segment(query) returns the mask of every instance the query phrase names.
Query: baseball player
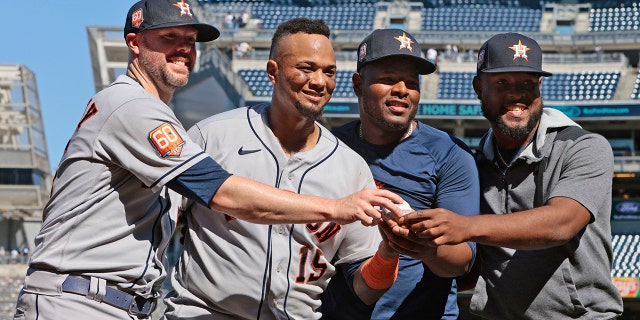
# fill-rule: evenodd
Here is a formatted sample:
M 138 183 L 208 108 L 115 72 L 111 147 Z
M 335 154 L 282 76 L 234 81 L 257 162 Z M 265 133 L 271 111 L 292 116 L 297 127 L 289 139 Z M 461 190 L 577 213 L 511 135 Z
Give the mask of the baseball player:
M 358 101 L 361 118 L 334 129 L 333 133 L 363 157 L 369 165 L 378 186 L 401 195 L 415 211 L 437 207 L 453 210 L 466 215 L 475 215 L 479 212 L 480 198 L 478 172 L 469 148 L 460 140 L 414 119 L 420 99 L 420 75 L 428 75 L 436 70 L 435 64 L 422 57 L 420 43 L 409 33 L 400 29 L 376 29 L 361 41 L 358 52 L 357 71 L 351 78 Z M 344 283 L 339 269 L 323 296 L 323 319 L 426 319 L 453 320 L 459 317 L 455 277 L 462 275 L 471 268 L 476 252 L 475 242 L 466 242 L 450 246 L 433 246 L 428 241 L 411 235 L 405 238 L 389 235 L 390 244 L 401 253 L 398 276 L 391 288 L 371 307 L 358 302 Z
M 227 215 L 212 213 L 209 208 L 196 204 L 186 214 L 188 229 L 182 254 L 172 276 L 173 293 L 168 294 L 166 318 L 174 319 L 319 319 L 320 295 L 334 273 L 336 264 L 358 262 L 350 275 L 350 282 L 356 295 L 366 304 L 372 304 L 393 282 L 397 273 L 398 254 L 382 241 L 379 231 L 357 224 L 343 225 L 331 222 L 262 225 L 237 220 Z M 375 187 L 371 173 L 363 159 L 347 147 L 317 122 L 336 85 L 336 64 L 334 51 L 329 39 L 330 31 L 322 20 L 296 18 L 281 24 L 274 33 L 267 73 L 274 87 L 271 103 L 237 109 L 213 116 L 197 124 L 189 132 L 190 136 L 227 170 L 277 187 L 292 193 L 319 194 L 329 198 L 343 197 L 357 190 Z
M 56 173 L 51 198 L 44 210 L 42 227 L 35 240 L 36 246 L 31 258 L 23 289 L 18 300 L 14 319 L 134 319 L 147 318 L 155 307 L 162 281 L 166 275 L 165 249 L 175 228 L 176 205 L 180 201 L 165 186 L 205 206 L 210 206 L 239 218 L 262 222 L 284 221 L 301 223 L 332 220 L 348 222 L 360 219 L 367 223 L 380 218 L 380 213 L 372 206 L 380 204 L 394 209 L 391 200 L 398 201 L 398 196 L 365 190 L 355 195 L 336 200 L 296 195 L 253 181 L 229 174 L 192 142 L 168 105 L 175 89 L 185 84 L 196 60 L 195 42 L 212 41 L 220 35 L 215 27 L 197 22 L 189 4 L 183 0 L 143 0 L 134 4 L 127 14 L 124 33 L 130 56 L 127 73 L 92 98 L 69 143 Z

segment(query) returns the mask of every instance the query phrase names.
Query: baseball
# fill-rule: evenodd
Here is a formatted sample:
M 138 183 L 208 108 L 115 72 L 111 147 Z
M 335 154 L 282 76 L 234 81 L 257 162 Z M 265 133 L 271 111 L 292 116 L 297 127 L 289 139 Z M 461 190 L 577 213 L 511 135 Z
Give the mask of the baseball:
M 403 215 L 405 215 L 413 211 L 414 211 L 409 204 L 405 201 L 404 201 L 400 204 L 396 204 L 402 211 Z M 382 208 L 382 212 L 387 216 L 389 216 L 390 212 L 389 210 L 383 207 Z

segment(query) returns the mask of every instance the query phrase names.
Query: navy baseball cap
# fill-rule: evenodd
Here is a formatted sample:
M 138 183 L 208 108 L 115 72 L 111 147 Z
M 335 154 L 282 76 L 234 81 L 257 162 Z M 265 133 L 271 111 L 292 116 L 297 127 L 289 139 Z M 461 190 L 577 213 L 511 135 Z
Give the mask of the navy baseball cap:
M 200 23 L 192 11 L 192 6 L 189 5 L 186 0 L 143 0 L 137 2 L 130 8 L 126 18 L 124 33 L 125 38 L 128 33 L 137 33 L 146 30 L 172 27 L 183 26 L 194 26 L 197 30 L 197 36 L 196 41 L 201 42 L 207 42 L 217 39 L 221 32 L 214 26 L 204 23 Z
M 533 39 L 517 33 L 503 33 L 495 35 L 485 42 L 481 47 L 478 54 L 477 69 L 477 74 L 485 73 L 523 72 L 539 74 L 543 76 L 551 76 L 552 74 L 542 70 L 542 51 L 538 43 Z
M 426 59 L 422 57 L 422 53 L 418 42 L 412 35 L 405 31 L 400 29 L 376 29 L 361 42 L 358 47 L 358 52 L 357 71 L 360 71 L 363 66 L 367 64 L 383 58 L 394 56 L 408 57 L 414 60 L 418 68 L 419 73 L 424 75 L 432 73 L 436 70 L 436 66 Z

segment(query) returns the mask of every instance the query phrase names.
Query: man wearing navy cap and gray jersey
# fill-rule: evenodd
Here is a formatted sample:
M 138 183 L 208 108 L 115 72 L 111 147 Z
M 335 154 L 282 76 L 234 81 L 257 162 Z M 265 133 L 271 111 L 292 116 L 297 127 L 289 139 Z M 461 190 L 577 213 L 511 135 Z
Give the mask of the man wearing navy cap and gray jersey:
M 358 50 L 357 72 L 352 75 L 353 90 L 358 98 L 360 119 L 335 129 L 333 133 L 363 157 L 371 169 L 377 186 L 400 195 L 410 207 L 416 210 L 440 207 L 464 214 L 475 215 L 479 210 L 479 186 L 477 169 L 470 151 L 462 141 L 442 131 L 415 120 L 420 98 L 420 76 L 435 72 L 435 65 L 424 58 L 418 41 L 408 32 L 398 29 L 377 29 L 362 41 Z M 381 227 L 392 247 L 401 253 L 397 280 L 374 305 L 368 306 L 354 298 L 347 282 L 356 265 L 343 265 L 323 295 L 323 319 L 457 319 L 459 315 L 455 277 L 465 274 L 471 267 L 475 253 L 475 244 L 471 242 L 447 246 L 435 247 L 412 234 L 402 237 L 393 234 L 383 223 Z
M 174 230 L 180 197 L 170 189 L 192 200 L 238 218 L 258 223 L 313 223 L 321 221 L 333 221 L 344 224 L 360 220 L 366 225 L 377 223 L 382 216 L 374 206 L 381 205 L 392 209 L 397 216 L 401 212 L 392 204 L 402 200 L 388 191 L 366 189 L 345 198 L 328 199 L 284 191 L 228 173 L 192 141 L 168 105 L 176 89 L 185 85 L 196 61 L 196 42 L 214 41 L 220 33 L 214 26 L 198 22 L 189 3 L 184 0 L 146 0 L 135 3 L 127 13 L 124 36 L 129 52 L 128 72 L 90 99 L 84 114 L 68 144 L 55 176 L 51 197 L 43 212 L 44 221 L 35 243 L 23 289 L 18 299 L 14 319 L 147 319 L 153 312 L 166 271 L 165 251 Z
M 616 319 L 623 311 L 620 294 L 611 281 L 612 248 L 610 219 L 613 166 L 613 153 L 605 137 L 584 130 L 560 111 L 544 107 L 541 92 L 543 78 L 552 74 L 542 69 L 542 50 L 535 40 L 517 33 L 496 34 L 482 45 L 478 54 L 477 73 L 473 80 L 473 87 L 480 100 L 483 113 L 491 127 L 480 143 L 476 162 L 480 173 L 481 195 L 481 214 L 477 216 L 463 216 L 444 209 L 425 210 L 409 214 L 400 219 L 403 228 L 395 228 L 401 234 L 414 233 L 436 246 L 453 245 L 467 241 L 477 241 L 480 272 L 470 305 L 470 311 L 486 319 Z

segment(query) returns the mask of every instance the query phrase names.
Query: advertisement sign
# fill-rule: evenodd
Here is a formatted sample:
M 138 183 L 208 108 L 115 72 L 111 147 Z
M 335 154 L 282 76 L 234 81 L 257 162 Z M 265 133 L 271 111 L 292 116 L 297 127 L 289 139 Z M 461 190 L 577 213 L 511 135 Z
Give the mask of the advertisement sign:
M 636 220 L 640 221 L 640 200 L 623 200 L 612 200 L 612 211 L 611 216 L 612 220 Z
M 639 279 L 635 277 L 613 277 L 612 280 L 614 284 L 620 293 L 623 298 L 636 298 L 640 297 L 638 290 L 639 288 Z

